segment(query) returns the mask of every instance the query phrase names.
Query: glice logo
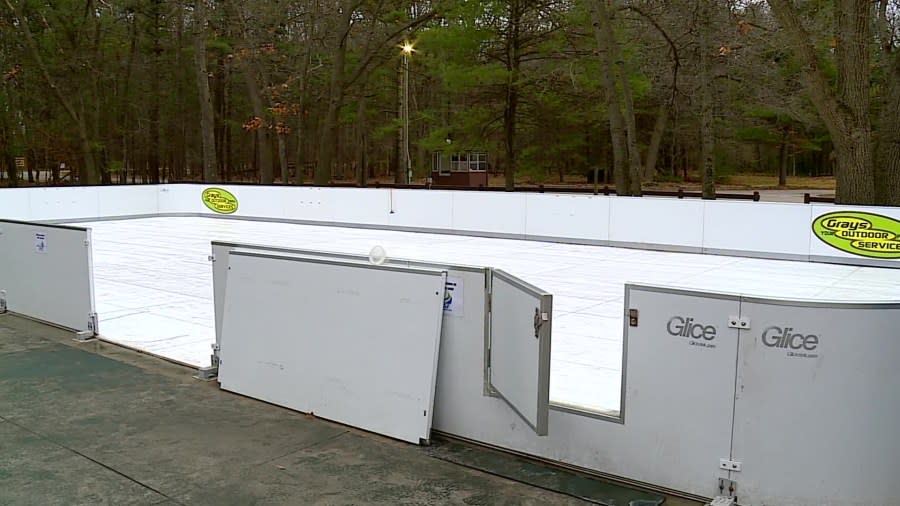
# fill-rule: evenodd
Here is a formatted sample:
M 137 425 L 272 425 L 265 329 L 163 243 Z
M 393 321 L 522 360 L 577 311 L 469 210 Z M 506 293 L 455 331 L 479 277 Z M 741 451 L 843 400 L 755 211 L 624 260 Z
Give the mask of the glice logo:
M 769 326 L 763 332 L 761 338 L 764 345 L 771 348 L 778 348 L 788 350 L 787 355 L 791 357 L 810 358 L 815 358 L 819 355 L 815 353 L 807 353 L 815 351 L 818 347 L 820 339 L 818 335 L 812 334 L 805 334 L 797 332 L 791 327 L 787 327 Z
M 666 327 L 669 334 L 678 337 L 686 337 L 690 339 L 690 344 L 694 346 L 698 346 L 710 348 L 714 348 L 715 344 L 710 342 L 716 338 L 717 330 L 715 326 L 696 323 L 692 317 L 673 316 L 669 320 Z

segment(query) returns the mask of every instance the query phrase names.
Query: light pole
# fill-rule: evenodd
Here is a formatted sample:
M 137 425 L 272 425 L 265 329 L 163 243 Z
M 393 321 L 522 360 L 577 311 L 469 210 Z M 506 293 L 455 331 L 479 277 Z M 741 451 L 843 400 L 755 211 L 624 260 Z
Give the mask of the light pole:
M 402 110 L 403 118 L 403 129 L 404 153 L 406 164 L 407 177 L 406 178 L 407 184 L 413 183 L 413 177 L 409 147 L 409 58 L 414 51 L 414 46 L 412 42 L 404 41 L 402 48 L 403 86 L 403 106 Z

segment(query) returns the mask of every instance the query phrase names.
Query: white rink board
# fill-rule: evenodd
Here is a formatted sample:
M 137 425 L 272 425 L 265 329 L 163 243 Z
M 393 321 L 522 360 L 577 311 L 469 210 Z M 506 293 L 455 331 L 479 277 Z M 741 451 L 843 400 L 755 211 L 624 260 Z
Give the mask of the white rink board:
M 735 416 L 733 459 L 745 463 L 743 471 L 734 475 L 740 484 L 742 496 L 751 497 L 754 504 L 811 504 L 836 506 L 900 505 L 900 493 L 896 488 L 900 458 L 900 372 L 896 363 L 900 350 L 897 326 L 900 321 L 900 303 L 884 307 L 843 305 L 829 306 L 743 301 L 741 313 L 751 319 L 752 330 L 742 331 Z M 779 338 L 787 331 L 790 341 Z M 803 466 L 795 468 L 793 463 L 803 461 Z
M 238 251 L 230 252 L 221 341 L 219 378 L 222 388 L 321 417 L 414 443 L 430 439 L 446 272 L 417 268 L 377 267 L 356 262 L 341 262 Z
M 633 245 L 644 244 L 655 246 L 666 245 L 691 251 L 700 251 L 702 246 L 705 202 L 701 200 L 685 200 L 666 198 L 638 197 L 623 197 L 610 199 L 609 238 L 612 243 L 621 243 Z
M 602 242 L 609 240 L 609 212 L 610 198 L 603 196 L 556 194 L 527 194 L 526 199 L 526 225 L 525 232 L 528 237 L 565 238 L 580 240 Z
M 553 345 L 551 367 L 551 401 L 611 412 L 619 410 L 622 342 L 623 287 L 626 282 L 673 285 L 712 291 L 733 291 L 736 287 L 751 295 L 829 300 L 847 284 L 870 283 L 866 291 L 855 290 L 854 300 L 894 300 L 900 295 L 900 270 L 603 247 L 448 235 L 200 218 L 157 218 L 84 224 L 93 228 L 96 299 L 103 337 L 196 366 L 208 366 L 215 336 L 211 266 L 207 259 L 211 241 L 216 240 L 366 255 L 374 245 L 383 245 L 389 256 L 449 265 L 487 265 L 502 269 L 554 295 Z
M 628 307 L 638 309 L 638 326 L 627 327 L 626 390 L 623 438 L 629 439 L 632 450 L 643 455 L 633 463 L 628 472 L 646 481 L 685 490 L 706 491 L 717 475 L 715 464 L 729 454 L 734 400 L 734 381 L 739 330 L 728 328 L 727 315 L 739 313 L 740 303 L 737 298 L 706 298 L 699 294 L 658 292 L 651 287 L 630 286 L 628 290 Z M 706 330 L 715 329 L 699 339 L 691 336 L 671 335 L 670 330 L 679 331 L 678 322 L 688 320 Z M 671 324 L 672 317 L 683 318 Z
M 20 189 L 0 188 L 0 219 L 19 220 L 28 221 L 30 217 L 29 200 L 32 192 L 31 189 Z
M 378 188 L 347 188 L 240 185 L 220 185 L 237 197 L 239 208 L 230 218 L 372 227 L 521 239 L 554 240 L 566 243 L 607 245 L 677 251 L 900 268 L 900 259 L 876 259 L 848 254 L 814 239 L 812 220 L 824 211 L 864 211 L 900 219 L 900 209 L 888 207 L 865 207 L 723 200 L 701 200 L 660 197 L 628 197 L 542 193 L 511 193 L 487 191 L 401 190 Z M 218 216 L 200 200 L 203 190 L 213 185 L 187 184 L 4 189 L 0 195 L 0 218 L 34 221 L 68 222 L 101 220 L 109 218 L 160 216 Z
M 716 201 L 705 205 L 703 224 L 703 251 L 739 251 L 746 254 L 766 254 L 798 260 L 808 260 L 811 237 L 811 205 L 785 203 L 734 201 Z
M 151 185 L 138 185 L 134 186 L 100 186 L 95 188 L 98 207 L 99 216 L 106 217 L 129 216 L 148 216 L 157 214 L 159 206 L 159 188 Z
M 5 291 L 9 310 L 29 317 L 80 332 L 88 330 L 90 317 L 94 310 L 94 303 L 91 268 L 91 231 L 83 228 L 47 225 L 20 222 L 0 221 L 0 291 Z
M 93 218 L 99 216 L 99 206 L 97 196 L 97 187 L 52 187 L 30 192 L 29 205 L 29 216 L 28 221 L 41 221 L 58 219 L 62 217 L 73 219 Z

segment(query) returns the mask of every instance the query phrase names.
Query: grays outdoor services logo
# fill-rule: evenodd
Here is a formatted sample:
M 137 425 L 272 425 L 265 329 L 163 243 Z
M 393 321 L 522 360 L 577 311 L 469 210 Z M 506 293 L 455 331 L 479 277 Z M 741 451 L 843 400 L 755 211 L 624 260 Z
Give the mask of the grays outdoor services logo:
M 813 334 L 807 334 L 797 331 L 792 327 L 769 326 L 763 331 L 761 338 L 763 345 L 770 348 L 784 350 L 788 357 L 803 358 L 819 358 L 818 349 L 820 342 L 820 336 Z
M 232 214 L 236 212 L 239 204 L 237 198 L 230 192 L 221 188 L 212 187 L 204 189 L 201 194 L 201 198 L 205 206 L 216 213 L 223 214 Z
M 709 325 L 696 322 L 693 317 L 673 316 L 669 320 L 666 326 L 667 332 L 672 336 L 686 338 L 691 346 L 696 346 L 706 348 L 716 348 L 714 341 L 717 335 L 717 329 L 714 325 Z
M 886 216 L 866 212 L 848 211 L 840 211 L 823 214 L 813 222 L 813 232 L 816 237 L 833 248 L 852 254 L 871 258 L 894 259 L 900 258 L 900 221 Z

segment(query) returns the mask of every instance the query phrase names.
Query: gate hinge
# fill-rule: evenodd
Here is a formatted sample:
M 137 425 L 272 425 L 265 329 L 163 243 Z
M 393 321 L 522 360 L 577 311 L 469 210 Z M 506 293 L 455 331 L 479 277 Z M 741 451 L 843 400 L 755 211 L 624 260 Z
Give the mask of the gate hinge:
M 95 336 L 99 335 L 99 327 L 98 316 L 96 312 L 91 312 L 93 313 L 89 313 L 88 320 L 88 330 Z
M 217 261 L 216 260 L 215 255 L 208 255 L 208 261 L 213 262 Z
M 211 360 L 211 365 L 216 368 L 221 363 L 220 356 L 220 347 L 218 343 L 214 343 L 210 345 L 212 349 Z
M 201 367 L 197 369 L 197 373 L 194 377 L 201 380 L 210 381 L 217 378 L 219 366 L 221 362 L 219 355 L 220 347 L 216 342 L 211 345 L 213 351 L 211 355 L 211 365 L 208 367 Z
M 735 328 L 743 330 L 750 330 L 750 319 L 747 317 L 734 316 L 730 316 L 728 320 L 728 328 Z
M 535 338 L 540 338 L 540 330 L 545 322 L 549 321 L 549 314 L 546 312 L 541 312 L 539 308 L 535 308 L 534 321 L 534 328 Z

